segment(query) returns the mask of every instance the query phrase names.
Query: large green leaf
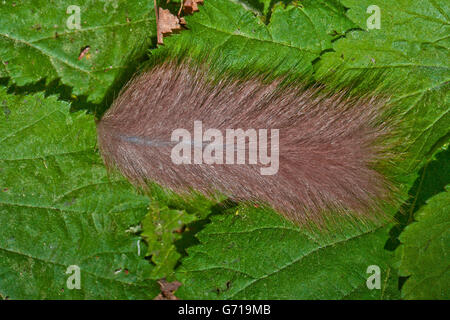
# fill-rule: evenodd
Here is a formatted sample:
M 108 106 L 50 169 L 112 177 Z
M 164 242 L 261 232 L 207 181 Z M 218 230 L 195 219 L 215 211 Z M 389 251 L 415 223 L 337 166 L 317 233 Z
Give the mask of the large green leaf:
M 396 287 L 396 272 L 389 267 L 392 254 L 382 248 L 388 237 L 388 226 L 352 226 L 322 234 L 295 226 L 271 211 L 249 207 L 243 207 L 234 214 L 215 215 L 205 229 L 198 234 L 200 245 L 188 249 L 189 256 L 183 260 L 177 275 L 184 285 L 176 292 L 178 297 L 186 299 L 364 299 L 396 298 L 398 294 Z M 378 265 L 381 270 L 381 289 L 368 290 L 366 283 L 368 277 L 367 268 L 372 265 Z
M 250 65 L 253 71 L 259 70 L 266 71 L 276 66 L 278 72 L 294 71 L 304 75 L 312 73 L 312 63 L 320 54 L 324 50 L 331 48 L 331 40 L 348 29 L 356 26 L 345 15 L 345 9 L 334 2 L 328 3 L 321 1 L 307 1 L 309 6 L 276 6 L 267 25 L 249 9 L 239 3 L 226 0 L 208 0 L 200 7 L 200 11 L 191 16 L 186 17 L 188 30 L 166 38 L 164 48 L 153 53 L 162 52 L 163 55 L 168 51 L 173 54 L 187 48 L 191 49 L 191 54 L 219 52 L 229 69 L 239 70 Z
M 43 94 L 30 95 L 25 97 L 6 94 L 5 89 L 0 89 L 0 293 L 3 297 L 18 298 L 89 298 L 102 299 L 153 298 L 157 293 L 157 285 L 149 279 L 151 267 L 144 258 L 146 247 L 139 237 L 127 232 L 128 228 L 139 223 L 146 213 L 149 202 L 148 198 L 137 194 L 123 178 L 108 175 L 100 158 L 95 150 L 96 136 L 93 117 L 80 112 L 71 114 L 67 103 L 58 101 L 55 97 L 45 98 Z M 65 273 L 70 265 L 77 265 L 81 271 L 81 288 L 69 290 L 65 283 L 70 274 Z
M 47 83 L 59 77 L 64 85 L 72 86 L 74 95 L 86 95 L 90 101 L 100 102 L 111 86 L 120 76 L 128 64 L 145 53 L 156 33 L 155 20 L 153 9 L 153 1 L 127 1 L 123 0 L 107 1 L 84 0 L 75 2 L 70 0 L 58 1 L 41 0 L 37 1 L 20 0 L 0 2 L 0 77 L 9 77 L 13 83 L 22 86 L 45 78 Z M 67 25 L 68 20 L 74 11 L 67 12 L 70 5 L 77 5 L 80 10 L 80 29 L 70 29 Z M 89 52 L 79 60 L 80 54 L 86 46 L 90 46 Z
M 401 244 L 397 251 L 400 259 L 400 266 L 399 271 L 400 275 L 409 277 L 406 281 L 402 288 L 402 297 L 408 299 L 450 299 L 450 265 L 449 261 L 450 227 L 450 189 L 448 186 L 446 192 L 440 193 L 431 198 L 415 215 L 416 221 L 407 227 L 400 237 Z
M 378 74 L 383 79 L 385 88 L 384 93 L 392 94 L 392 103 L 400 107 L 404 115 L 399 125 L 401 131 L 406 132 L 408 139 L 404 146 L 404 151 L 411 155 L 400 164 L 407 172 L 419 169 L 432 155 L 436 149 L 436 145 L 442 142 L 443 137 L 448 134 L 450 125 L 450 111 L 449 91 L 450 69 L 448 63 L 450 59 L 450 44 L 449 37 L 450 29 L 448 12 L 450 12 L 449 2 L 445 0 L 427 0 L 423 1 L 403 0 L 396 1 L 388 0 L 341 0 L 348 9 L 347 15 L 364 30 L 355 30 L 350 32 L 343 38 L 335 42 L 333 46 L 334 52 L 324 54 L 318 64 L 317 78 L 320 78 L 331 70 L 335 70 L 341 79 L 368 79 L 372 82 Z M 375 4 L 380 10 L 380 29 L 368 29 L 367 20 L 374 12 L 367 13 L 367 9 Z M 371 89 L 377 85 L 375 80 Z

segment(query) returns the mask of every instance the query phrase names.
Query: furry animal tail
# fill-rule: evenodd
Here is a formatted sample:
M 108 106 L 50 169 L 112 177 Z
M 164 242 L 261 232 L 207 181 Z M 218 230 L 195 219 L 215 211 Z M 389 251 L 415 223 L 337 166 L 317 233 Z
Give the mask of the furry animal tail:
M 229 77 L 215 78 L 203 67 L 194 67 L 187 63 L 165 62 L 139 75 L 129 83 L 98 124 L 98 136 L 100 149 L 106 165 L 116 167 L 133 183 L 143 186 L 149 181 L 154 181 L 177 192 L 199 191 L 206 195 L 222 193 L 237 201 L 250 201 L 271 206 L 288 218 L 298 223 L 308 222 L 321 223 L 327 213 L 353 216 L 366 220 L 376 220 L 383 217 L 382 205 L 392 197 L 393 186 L 376 168 L 389 157 L 390 152 L 383 141 L 391 129 L 380 120 L 385 99 L 369 98 L 349 98 L 342 92 L 326 95 L 320 87 L 280 86 L 281 80 L 267 83 L 260 78 L 236 80 Z

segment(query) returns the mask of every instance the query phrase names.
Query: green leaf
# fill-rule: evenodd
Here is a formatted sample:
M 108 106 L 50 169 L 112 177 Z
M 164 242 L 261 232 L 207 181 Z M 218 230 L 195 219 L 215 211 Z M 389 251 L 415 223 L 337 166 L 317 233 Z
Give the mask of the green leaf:
M 432 160 L 424 166 L 420 172 L 420 176 L 410 191 L 411 198 L 407 203 L 411 205 L 408 209 L 407 217 L 410 223 L 412 221 L 415 213 L 420 208 L 433 196 L 445 190 L 446 185 L 450 184 L 450 148 L 440 148 L 441 152 L 437 153 Z
M 416 222 L 406 227 L 404 232 L 400 236 L 401 244 L 397 251 L 400 261 L 399 275 L 408 277 L 402 288 L 402 297 L 406 299 L 450 299 L 450 266 L 449 262 L 450 224 L 450 187 L 447 186 L 446 191 L 433 196 L 415 215 Z
M 141 235 L 148 244 L 148 248 L 146 256 L 151 256 L 151 260 L 156 266 L 152 271 L 152 278 L 157 279 L 166 278 L 170 281 L 174 269 L 181 255 L 173 243 L 181 238 L 181 233 L 186 224 L 198 220 L 195 215 L 186 213 L 185 211 L 175 210 L 164 207 L 160 208 L 154 207 L 145 217 L 142 222 L 143 231 Z
M 391 236 L 390 243 L 386 246 L 391 250 L 397 248 L 400 243 L 398 237 L 403 231 L 406 226 L 413 222 L 415 213 L 424 205 L 425 205 L 427 200 L 439 193 L 445 191 L 445 187 L 450 183 L 450 149 L 447 144 L 438 149 L 436 154 L 433 158 L 433 160 L 425 164 L 419 172 L 418 177 L 409 191 L 409 198 L 403 204 L 399 211 L 395 216 L 396 224 L 390 232 Z
M 114 82 L 120 77 L 129 63 L 144 55 L 156 33 L 156 27 L 152 1 L 92 1 L 86 0 L 73 2 L 68 0 L 60 1 L 24 1 L 17 0 L 0 2 L 0 77 L 9 77 L 13 83 L 22 86 L 45 78 L 47 83 L 60 78 L 63 84 L 73 87 L 73 95 L 87 95 L 90 102 L 100 102 Z M 80 29 L 69 29 L 67 20 L 76 12 L 67 9 L 72 5 L 76 5 L 80 10 Z M 89 50 L 85 56 L 79 59 L 81 52 L 89 46 Z
M 389 267 L 393 255 L 382 248 L 388 237 L 388 226 L 349 226 L 339 232 L 320 233 L 295 226 L 271 211 L 247 207 L 243 207 L 234 214 L 214 215 L 205 229 L 198 234 L 200 245 L 188 248 L 188 257 L 183 259 L 177 275 L 183 285 L 176 293 L 177 297 L 184 299 L 361 299 L 397 298 L 398 294 L 396 287 L 396 272 Z M 372 265 L 378 265 L 381 270 L 381 289 L 369 290 L 366 283 L 368 277 L 367 268 Z
M 267 25 L 250 10 L 246 9 L 242 4 L 226 0 L 208 0 L 200 7 L 200 11 L 191 16 L 186 17 L 187 25 L 189 29 L 178 34 L 165 38 L 165 46 L 151 53 L 165 55 L 168 51 L 173 54 L 189 49 L 191 55 L 203 55 L 207 52 L 218 52 L 229 70 L 239 70 L 250 65 L 253 71 L 261 70 L 265 71 L 277 65 L 277 72 L 296 72 L 300 74 L 311 74 L 313 70 L 312 63 L 320 54 L 324 50 L 331 48 L 331 40 L 338 34 L 342 34 L 346 30 L 355 26 L 345 15 L 344 8 L 334 3 L 328 4 L 323 1 L 308 1 L 308 6 L 276 6 Z
M 449 43 L 449 3 L 444 0 L 428 0 L 424 1 L 402 0 L 398 1 L 384 0 L 341 0 L 342 4 L 349 8 L 347 15 L 364 30 L 355 30 L 347 33 L 346 37 L 334 42 L 333 48 L 335 52 L 325 53 L 317 65 L 316 77 L 319 79 L 331 70 L 335 70 L 341 81 L 353 79 L 365 79 L 369 88 L 373 91 L 377 84 L 374 78 L 378 75 L 383 79 L 385 88 L 384 93 L 392 94 L 392 103 L 399 106 L 404 115 L 400 124 L 400 131 L 408 132 L 408 140 L 403 151 L 411 155 L 400 164 L 407 172 L 419 169 L 433 154 L 435 147 L 445 135 L 449 134 L 450 118 L 449 84 L 450 74 L 448 63 L 450 59 Z M 377 5 L 380 9 L 380 29 L 367 29 L 367 19 L 374 13 L 367 13 L 368 6 Z
M 218 195 L 213 198 L 208 198 L 201 194 L 196 192 L 188 195 L 182 195 L 168 189 L 160 186 L 155 183 L 150 183 L 148 194 L 152 201 L 161 208 L 167 207 L 174 210 L 183 211 L 190 215 L 194 215 L 199 219 L 205 219 L 213 212 L 217 212 L 223 209 L 220 203 L 226 201 L 226 197 L 222 195 Z M 157 208 L 152 208 L 157 211 Z
M 272 0 L 239 0 L 240 3 L 248 10 L 252 10 L 255 14 L 260 15 L 267 15 L 269 12 L 270 7 L 271 9 L 271 4 Z
M 47 98 L 42 94 L 23 96 L 9 95 L 0 87 L 0 294 L 4 297 L 23 299 L 106 299 L 153 298 L 158 292 L 158 285 L 149 279 L 151 267 L 144 258 L 146 248 L 139 237 L 126 231 L 130 226 L 137 225 L 147 212 L 149 203 L 148 197 L 137 195 L 132 186 L 122 178 L 108 174 L 95 148 L 96 134 L 93 117 L 80 112 L 71 114 L 67 103 L 59 101 L 53 96 Z M 70 265 L 79 266 L 81 274 L 81 289 L 70 289 L 65 285 L 69 275 L 65 272 Z
M 221 205 L 221 201 L 225 201 L 225 196 L 220 196 L 216 199 L 208 199 L 203 195 L 195 193 L 188 195 L 180 195 L 153 183 L 148 193 L 151 201 L 150 210 L 144 218 L 142 222 L 142 231 L 141 235 L 148 245 L 146 256 L 151 258 L 151 262 L 156 266 L 152 270 L 151 275 L 152 279 L 158 279 L 165 278 L 170 281 L 173 281 L 175 267 L 179 264 L 179 260 L 185 253 L 185 249 L 197 242 L 194 236 L 205 224 L 209 222 L 207 218 L 211 214 L 217 214 L 223 211 L 225 207 Z

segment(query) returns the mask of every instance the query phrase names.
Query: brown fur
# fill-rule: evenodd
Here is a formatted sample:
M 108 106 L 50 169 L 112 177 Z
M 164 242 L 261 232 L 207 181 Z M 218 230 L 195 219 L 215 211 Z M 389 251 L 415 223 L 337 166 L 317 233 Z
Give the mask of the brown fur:
M 188 67 L 186 63 L 177 64 L 166 62 L 138 76 L 130 82 L 98 124 L 98 134 L 100 150 L 107 165 L 116 167 L 133 182 L 139 185 L 145 185 L 147 181 L 154 181 L 177 192 L 198 191 L 208 196 L 218 191 L 237 201 L 245 200 L 270 205 L 288 218 L 301 223 L 309 221 L 320 223 L 326 212 L 355 216 L 367 220 L 375 220 L 383 216 L 381 203 L 389 199 L 392 187 L 383 176 L 374 169 L 377 163 L 383 160 L 388 152 L 381 142 L 390 130 L 378 122 L 385 100 L 374 98 L 349 99 L 341 92 L 332 95 L 321 93 L 322 88 L 305 88 L 301 86 L 279 87 L 279 80 L 269 84 L 257 79 L 241 81 L 224 78 L 215 82 L 207 80 L 211 75 L 202 68 Z M 258 165 L 240 165 L 174 164 L 170 157 L 172 145 L 168 143 L 174 129 L 185 128 L 192 131 L 194 120 L 202 120 L 204 129 L 216 128 L 225 132 L 226 128 L 280 129 L 280 166 L 277 175 L 265 176 L 260 174 Z

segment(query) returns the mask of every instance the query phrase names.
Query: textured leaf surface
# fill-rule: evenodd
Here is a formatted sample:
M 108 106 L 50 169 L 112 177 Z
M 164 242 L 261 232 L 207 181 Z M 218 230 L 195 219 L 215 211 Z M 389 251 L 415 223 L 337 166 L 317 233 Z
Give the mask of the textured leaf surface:
M 270 21 L 267 25 L 249 9 L 239 3 L 226 0 L 208 0 L 200 7 L 200 11 L 191 16 L 186 17 L 188 30 L 165 39 L 165 47 L 162 51 L 168 50 L 172 52 L 190 47 L 201 54 L 205 52 L 220 52 L 225 59 L 230 68 L 239 69 L 243 66 L 251 65 L 253 69 L 267 70 L 279 64 L 279 72 L 287 71 L 293 68 L 298 72 L 307 74 L 312 72 L 312 61 L 317 58 L 322 51 L 331 47 L 331 40 L 338 34 L 343 34 L 346 30 L 355 26 L 344 14 L 344 8 L 334 3 L 327 4 L 323 1 L 308 1 L 308 7 L 292 6 L 284 7 L 280 5 L 273 10 Z
M 151 212 L 146 215 L 142 222 L 143 231 L 141 235 L 148 242 L 148 250 L 146 255 L 151 257 L 152 262 L 156 265 L 152 272 L 152 278 L 159 279 L 171 276 L 178 261 L 181 256 L 174 244 L 175 241 L 181 239 L 181 233 L 185 225 L 196 220 L 196 216 L 180 210 L 169 209 L 168 207 L 152 208 Z
M 450 299 L 450 265 L 449 261 L 450 229 L 450 188 L 447 186 L 447 191 L 438 194 L 433 197 L 416 213 L 415 218 L 417 220 L 407 227 L 400 237 L 402 243 L 397 252 L 401 262 L 399 271 L 400 275 L 409 277 L 406 281 L 402 288 L 402 297 L 408 299 Z
M 166 280 L 172 281 L 174 276 L 174 270 L 186 248 L 198 242 L 193 235 L 207 222 L 207 218 L 210 214 L 222 212 L 224 207 L 219 204 L 226 198 L 209 199 L 199 194 L 194 194 L 187 197 L 176 194 L 155 184 L 152 184 L 149 194 L 151 201 L 150 209 L 148 213 L 144 218 L 142 222 L 142 231 L 141 235 L 148 245 L 146 256 L 151 258 L 151 262 L 156 266 L 152 270 L 151 277 L 155 279 L 167 278 Z
M 271 6 L 271 0 L 239 0 L 240 4 L 241 2 L 247 10 L 251 10 L 256 13 L 254 14 L 263 15 L 267 15 Z
M 333 44 L 334 52 L 324 54 L 318 64 L 317 78 L 331 70 L 337 70 L 342 77 L 351 78 L 360 77 L 363 71 L 366 79 L 371 79 L 382 71 L 386 83 L 392 83 L 394 87 L 388 88 L 393 94 L 392 102 L 400 105 L 405 115 L 401 124 L 403 132 L 409 132 L 408 141 L 404 149 L 412 156 L 401 164 L 408 171 L 419 167 L 432 155 L 435 145 L 447 134 L 450 123 L 450 111 L 449 89 L 450 71 L 448 63 L 450 59 L 450 47 L 449 2 L 444 0 L 428 0 L 419 2 L 411 0 L 392 1 L 388 0 L 342 0 L 342 4 L 349 8 L 347 15 L 364 30 L 350 31 L 345 38 L 340 39 Z M 367 20 L 372 14 L 367 12 L 367 7 L 377 5 L 380 9 L 380 29 L 368 29 Z
M 414 215 L 416 211 L 426 204 L 426 201 L 435 195 L 444 191 L 446 186 L 450 183 L 450 149 L 447 145 L 442 148 L 440 148 L 438 153 L 432 158 L 434 159 L 425 165 L 419 173 L 419 177 L 412 188 L 410 193 L 413 197 L 408 201 L 411 205 L 405 213 L 410 223 L 414 220 Z
M 395 272 L 388 266 L 392 255 L 383 248 L 388 236 L 388 227 L 367 226 L 360 229 L 349 227 L 346 231 L 334 232 L 320 236 L 316 233 L 309 232 L 293 225 L 272 212 L 251 208 L 242 208 L 235 214 L 212 216 L 212 222 L 197 236 L 202 244 L 188 249 L 189 257 L 184 259 L 178 274 L 179 278 L 184 285 L 175 294 L 181 298 L 222 299 L 352 299 L 397 298 L 396 283 L 393 279 Z M 366 285 L 366 280 L 370 276 L 366 271 L 369 265 L 378 265 L 382 271 L 381 275 L 382 289 L 369 290 Z
M 153 298 L 158 292 L 157 284 L 148 279 L 152 268 L 144 259 L 145 245 L 138 243 L 139 238 L 126 232 L 129 227 L 138 224 L 148 210 L 149 198 L 138 195 L 123 178 L 108 176 L 103 164 L 95 149 L 95 126 L 92 117 L 81 113 L 69 114 L 69 104 L 58 101 L 53 97 L 45 98 L 42 93 L 25 97 L 6 94 L 4 89 L 0 89 L 0 293 L 3 297 L 38 299 L 84 298 L 101 299 Z M 78 265 L 81 271 L 81 290 L 66 288 L 66 269 L 71 265 Z
M 96 1 L 92 0 L 76 1 L 22 1 L 17 0 L 0 2 L 0 77 L 9 77 L 16 84 L 22 86 L 45 78 L 47 83 L 60 77 L 63 84 L 71 86 L 75 95 L 87 95 L 89 100 L 99 103 L 105 95 L 108 89 L 119 76 L 128 63 L 143 55 L 152 42 L 152 38 L 156 33 L 153 9 L 153 1 Z M 80 29 L 70 29 L 66 23 L 74 11 L 66 12 L 71 4 L 80 8 Z M 89 50 L 82 58 L 81 53 L 89 45 Z

